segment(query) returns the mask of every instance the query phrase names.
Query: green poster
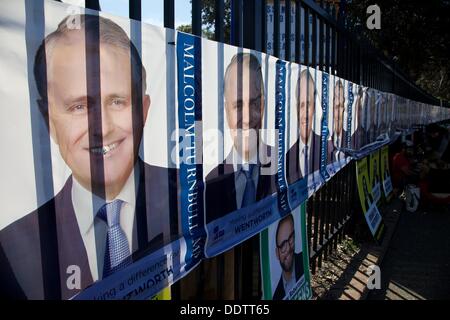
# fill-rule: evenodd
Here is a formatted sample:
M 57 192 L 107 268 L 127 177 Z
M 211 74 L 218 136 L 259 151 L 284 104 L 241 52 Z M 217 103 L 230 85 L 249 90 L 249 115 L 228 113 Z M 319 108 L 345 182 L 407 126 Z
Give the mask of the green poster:
M 150 300 L 171 300 L 171 289 L 170 287 L 166 287 L 157 294 L 153 296 Z
M 389 168 L 389 150 L 388 146 L 386 146 L 381 149 L 381 175 L 384 194 L 386 199 L 389 201 L 392 195 L 392 190 L 393 190 L 391 178 Z
M 364 215 L 366 221 L 372 234 L 377 241 L 381 240 L 384 230 L 384 223 L 383 225 L 381 214 L 380 214 L 373 196 L 371 184 L 369 182 L 368 164 L 367 162 L 368 156 L 356 162 L 358 192 L 361 205 Z
M 312 292 L 310 284 L 309 254 L 306 233 L 306 215 L 305 204 L 302 204 L 290 213 L 271 225 L 261 233 L 260 239 L 261 245 L 261 260 L 263 292 L 263 300 L 309 300 L 312 296 Z
M 374 200 L 377 204 L 379 204 L 381 197 L 381 189 L 380 168 L 380 152 L 381 151 L 377 150 L 370 155 L 370 171 L 369 169 L 370 177 L 370 185 L 372 189 L 372 193 Z

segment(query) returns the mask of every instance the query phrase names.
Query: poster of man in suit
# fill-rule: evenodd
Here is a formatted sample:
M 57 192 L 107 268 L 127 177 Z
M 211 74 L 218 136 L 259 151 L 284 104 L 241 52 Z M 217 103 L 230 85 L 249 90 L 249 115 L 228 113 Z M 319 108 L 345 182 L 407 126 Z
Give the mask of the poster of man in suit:
M 36 89 L 36 95 L 31 94 L 30 108 L 37 108 L 39 117 L 32 127 L 45 122 L 40 134 L 41 144 L 33 144 L 35 154 L 50 160 L 34 171 L 43 170 L 51 175 L 36 180 L 37 189 L 53 190 L 52 180 L 62 178 L 56 170 L 51 176 L 52 161 L 44 139 L 55 144 L 58 156 L 69 171 L 64 185 L 34 210 L 13 221 L 0 230 L 0 255 L 2 294 L 12 297 L 35 299 L 69 299 L 90 285 L 130 266 L 135 262 L 179 238 L 177 195 L 177 169 L 145 163 L 141 152 L 144 128 L 153 101 L 148 92 L 148 79 L 156 71 L 146 69 L 139 51 L 119 23 L 101 16 L 86 14 L 66 16 L 65 7 L 51 4 L 49 6 L 61 19 L 56 28 L 42 38 L 38 38 L 37 32 L 27 34 L 29 40 L 40 44 L 29 55 L 32 72 L 29 76 L 29 86 Z M 79 22 L 78 28 L 70 28 L 73 19 Z M 155 108 L 154 116 L 161 116 L 161 109 Z M 23 194 L 24 202 L 35 195 Z M 35 130 L 33 139 L 38 138 Z
M 286 173 L 289 184 L 306 177 L 310 174 L 319 170 L 320 158 L 320 134 L 316 133 L 315 127 L 316 121 L 316 110 L 322 107 L 316 103 L 316 82 L 314 79 L 314 69 L 305 68 L 300 71 L 300 74 L 296 82 L 296 95 L 297 101 L 295 106 L 298 118 L 298 138 L 294 144 L 290 147 L 286 154 Z
M 261 259 L 263 290 L 263 300 L 302 300 L 311 298 L 310 277 L 310 273 L 309 269 L 307 243 L 304 231 L 305 229 L 305 206 L 302 205 L 273 224 L 261 234 Z
M 330 122 L 329 126 L 330 136 L 328 140 L 327 153 L 327 161 L 329 165 L 335 163 L 339 162 L 345 158 L 345 154 L 341 149 L 345 146 L 345 142 L 346 130 L 345 131 L 346 122 L 344 119 L 346 112 L 347 97 L 344 80 L 334 77 L 334 85 L 330 86 L 330 91 L 332 90 L 330 101 Z
M 364 146 L 367 142 L 367 131 L 368 127 L 367 122 L 367 109 L 366 105 L 367 103 L 367 99 L 366 88 L 359 85 L 355 85 L 353 109 L 354 119 L 355 119 L 352 125 L 354 129 L 351 138 L 351 149 L 358 150 Z
M 224 116 L 229 127 L 228 131 L 231 137 L 232 145 L 231 149 L 222 161 L 205 176 L 206 191 L 205 195 L 206 207 L 206 223 L 211 222 L 237 210 L 250 205 L 276 192 L 275 177 L 276 170 L 274 166 L 277 157 L 275 148 L 265 143 L 262 139 L 263 120 L 266 109 L 263 74 L 260 60 L 252 53 L 239 52 L 233 55 L 225 70 L 223 83 L 224 101 Z

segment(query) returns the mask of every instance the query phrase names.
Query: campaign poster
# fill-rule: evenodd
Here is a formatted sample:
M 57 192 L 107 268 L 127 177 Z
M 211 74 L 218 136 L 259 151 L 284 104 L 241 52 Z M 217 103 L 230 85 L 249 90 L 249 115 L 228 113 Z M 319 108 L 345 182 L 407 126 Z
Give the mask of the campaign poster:
M 369 171 L 369 181 L 372 189 L 372 193 L 374 200 L 378 205 L 380 204 L 381 196 L 381 190 L 380 167 L 380 152 L 381 151 L 377 150 L 373 152 L 372 152 L 368 158 L 370 162 L 369 167 L 368 165 Z
M 347 135 L 347 130 L 351 128 L 351 117 L 348 117 L 348 91 L 347 86 L 348 82 L 341 78 L 334 76 L 330 76 L 328 81 L 330 81 L 328 102 L 328 124 L 327 153 L 327 171 L 332 176 L 345 165 L 346 157 L 344 151 L 347 143 L 346 139 Z M 347 117 L 350 121 L 348 124 L 347 122 Z
M 207 237 L 205 252 L 207 257 L 212 257 L 243 241 L 276 220 L 285 212 L 289 212 L 289 200 L 285 173 L 286 125 L 286 110 L 290 103 L 287 88 L 290 72 L 289 64 L 258 52 L 203 40 L 202 44 L 203 62 L 204 66 L 217 66 L 217 68 L 203 68 L 202 79 L 212 90 L 202 90 L 204 116 L 202 121 L 204 148 L 203 164 L 205 208 L 204 220 L 206 225 Z
M 307 171 L 306 158 L 310 159 L 307 154 L 311 149 L 305 148 L 305 142 L 310 139 L 306 139 L 309 120 L 307 110 L 312 110 L 307 107 L 308 96 L 312 96 L 313 88 L 308 71 L 300 65 L 291 63 L 287 90 L 289 102 L 286 106 L 286 112 L 288 116 L 286 120 L 287 127 L 286 134 L 286 144 L 285 165 L 286 177 L 289 188 L 289 201 L 293 209 L 308 198 L 308 178 L 309 174 Z M 310 118 L 313 117 L 311 112 Z
M 303 145 L 302 145 L 305 168 L 308 175 L 308 196 L 310 196 L 322 186 L 325 180 L 329 176 L 326 170 L 326 142 L 328 131 L 328 117 L 324 117 L 324 109 L 326 113 L 328 109 L 326 101 L 323 105 L 323 81 L 328 82 L 329 75 L 315 68 L 308 67 L 303 70 L 308 78 L 306 87 L 307 91 L 306 109 L 308 111 L 305 118 L 306 123 L 301 123 L 301 129 L 305 134 L 301 136 Z M 325 94 L 328 95 L 328 84 L 325 84 Z
M 306 233 L 305 205 L 303 204 L 278 221 L 272 224 L 260 234 L 261 252 L 261 268 L 263 295 L 263 300 L 307 300 L 311 298 L 312 294 L 310 280 L 309 260 Z
M 367 144 L 375 142 L 377 135 L 377 128 L 378 130 L 377 121 L 377 106 L 376 101 L 377 91 L 374 89 L 368 89 L 367 91 L 368 97 L 367 114 L 368 116 L 367 121 L 368 125 L 367 134 Z
M 152 300 L 171 300 L 171 288 L 169 287 L 167 287 L 161 291 L 157 294 L 150 299 Z
M 54 1 L 9 1 L 2 1 L 0 30 L 5 40 L 0 45 L 3 57 L 15 57 L 1 60 L 3 100 L 8 107 L 2 108 L 2 147 L 11 151 L 3 154 L 1 162 L 2 171 L 1 196 L 4 211 L 0 218 L 0 248 L 1 283 L 7 284 L 8 296 L 33 299 L 147 299 L 177 280 L 199 261 L 192 258 L 191 242 L 185 242 L 178 184 L 180 171 L 177 161 L 172 158 L 173 143 L 170 137 L 176 126 L 177 107 L 175 101 L 176 47 L 169 44 L 175 40 L 175 32 L 112 15 Z
M 391 178 L 389 167 L 389 147 L 387 146 L 383 146 L 385 147 L 382 147 L 380 152 L 381 170 L 381 174 L 383 189 L 384 194 L 385 198 L 389 201 L 392 195 L 393 188 Z
M 377 204 L 373 197 L 371 185 L 369 180 L 368 165 L 368 157 L 363 158 L 363 159 L 356 161 L 357 184 L 359 197 L 363 214 L 368 225 L 372 235 L 376 241 L 380 241 L 383 235 L 384 231 L 384 223 L 382 222 L 382 218 L 377 206 Z
M 355 84 L 352 91 L 353 99 L 352 111 L 353 116 L 351 136 L 349 149 L 354 152 L 360 150 L 363 146 L 367 144 L 367 132 L 368 128 L 367 115 L 367 99 L 368 101 L 367 88 L 356 84 Z

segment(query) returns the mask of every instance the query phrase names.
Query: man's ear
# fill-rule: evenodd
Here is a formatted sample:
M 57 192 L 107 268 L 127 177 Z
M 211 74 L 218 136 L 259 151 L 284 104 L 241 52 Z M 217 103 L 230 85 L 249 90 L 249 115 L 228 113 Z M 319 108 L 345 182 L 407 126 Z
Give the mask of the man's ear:
M 151 99 L 149 95 L 147 93 L 143 98 L 143 124 L 147 123 L 146 122 L 147 117 L 148 113 L 151 103 Z
M 278 247 L 275 248 L 276 255 L 278 260 L 280 260 L 279 251 Z

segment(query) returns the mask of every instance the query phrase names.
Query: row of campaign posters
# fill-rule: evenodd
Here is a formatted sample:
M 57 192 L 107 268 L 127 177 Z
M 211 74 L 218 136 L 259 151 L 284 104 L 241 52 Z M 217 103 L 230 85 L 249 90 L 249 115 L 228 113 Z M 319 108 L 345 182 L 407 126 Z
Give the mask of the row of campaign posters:
M 204 259 L 215 256 L 262 232 L 264 264 L 265 298 L 308 298 L 310 294 L 304 211 L 301 204 L 353 158 L 367 154 L 392 140 L 400 130 L 449 118 L 448 110 L 416 102 L 359 85 L 320 70 L 281 60 L 262 53 L 211 41 L 187 34 L 52 1 L 6 0 L 0 12 L 1 56 L 0 88 L 3 98 L 1 113 L 2 148 L 1 169 L 1 198 L 3 213 L 0 217 L 0 281 L 6 296 L 37 299 L 147 299 L 183 277 Z
M 389 155 L 388 146 L 386 145 L 363 158 L 356 161 L 356 173 L 358 192 L 363 214 L 372 235 L 379 244 L 382 240 L 385 231 L 385 227 L 380 213 L 377 207 L 380 205 L 383 193 L 385 199 L 388 201 L 392 198 L 392 193 L 393 189 L 389 167 Z

